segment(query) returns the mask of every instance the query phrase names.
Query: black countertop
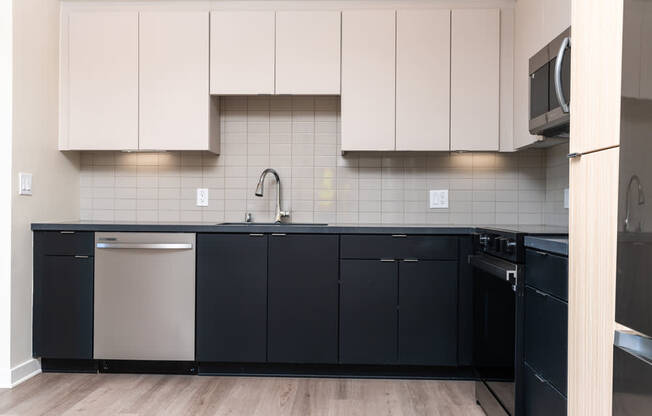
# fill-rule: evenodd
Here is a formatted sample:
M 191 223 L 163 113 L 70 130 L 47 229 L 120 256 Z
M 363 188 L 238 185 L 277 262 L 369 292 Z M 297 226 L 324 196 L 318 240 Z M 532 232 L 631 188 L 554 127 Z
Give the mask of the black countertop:
M 210 223 L 137 223 L 123 222 L 71 221 L 56 223 L 33 223 L 30 228 L 34 231 L 54 231 L 131 232 L 205 232 L 228 233 L 296 233 L 327 234 L 412 234 L 435 235 L 468 235 L 479 229 L 489 229 L 506 230 L 522 232 L 532 235 L 560 235 L 567 234 L 567 229 L 562 227 L 532 226 L 480 226 L 468 225 L 442 226 L 422 224 L 409 225 L 399 224 L 330 224 L 326 225 L 306 224 L 242 224 L 230 225 Z

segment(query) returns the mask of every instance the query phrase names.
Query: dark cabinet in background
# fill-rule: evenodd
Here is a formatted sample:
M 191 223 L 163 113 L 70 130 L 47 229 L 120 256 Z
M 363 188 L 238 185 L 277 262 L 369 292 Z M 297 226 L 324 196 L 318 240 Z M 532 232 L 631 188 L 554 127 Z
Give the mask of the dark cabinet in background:
M 34 238 L 34 283 L 33 356 L 56 359 L 92 359 L 93 353 L 93 288 L 94 282 L 93 233 L 84 233 L 36 232 Z
M 268 361 L 276 363 L 338 363 L 338 256 L 339 236 L 332 235 L 271 234 L 269 238 L 268 282 Z
M 397 276 L 398 266 L 396 261 L 368 260 L 341 260 L 340 312 L 340 362 L 347 364 L 395 364 L 397 359 L 397 311 L 398 281 Z
M 260 234 L 197 234 L 196 354 L 196 360 L 201 361 L 226 362 L 265 362 L 267 354 L 266 346 L 267 336 L 267 268 L 268 236 Z
M 457 261 L 441 261 L 415 260 L 413 261 L 400 261 L 399 266 L 399 320 L 398 339 L 399 363 L 408 365 L 457 366 L 458 330 L 458 295 Z
M 524 400 L 526 415 L 566 415 L 568 345 L 568 257 L 542 251 L 527 249 L 525 266 L 524 317 L 524 362 L 523 366 Z

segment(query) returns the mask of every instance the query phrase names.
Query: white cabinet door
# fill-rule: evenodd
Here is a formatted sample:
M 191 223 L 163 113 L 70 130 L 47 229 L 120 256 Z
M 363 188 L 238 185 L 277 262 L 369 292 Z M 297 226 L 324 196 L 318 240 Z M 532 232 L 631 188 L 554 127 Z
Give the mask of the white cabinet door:
M 544 14 L 543 18 L 544 24 L 544 36 L 547 42 L 551 41 L 571 26 L 571 0 L 543 0 Z
M 397 10 L 396 38 L 396 150 L 413 151 L 448 151 L 450 147 L 450 20 L 450 10 Z
M 134 150 L 138 148 L 138 12 L 76 12 L 69 15 L 68 28 L 68 43 L 67 66 L 62 64 L 62 72 L 67 70 L 67 74 L 62 74 L 63 114 L 62 118 L 64 138 L 60 141 L 62 150 Z
M 244 94 L 274 94 L 275 18 L 275 11 L 213 11 L 211 15 L 210 38 L 210 92 L 215 95 Z
M 140 19 L 140 136 L 139 146 L 141 150 L 209 150 L 209 20 L 208 12 L 141 12 Z
M 452 11 L 451 68 L 451 150 L 488 151 L 499 151 L 499 105 L 500 14 L 499 9 L 466 9 Z
M 276 94 L 293 94 L 336 95 L 340 93 L 340 63 L 341 15 L 339 11 L 277 11 L 276 19 Z
M 395 10 L 364 10 L 362 11 L 343 11 L 342 16 L 342 90 L 341 94 L 342 144 L 342 151 L 383 150 L 395 150 Z

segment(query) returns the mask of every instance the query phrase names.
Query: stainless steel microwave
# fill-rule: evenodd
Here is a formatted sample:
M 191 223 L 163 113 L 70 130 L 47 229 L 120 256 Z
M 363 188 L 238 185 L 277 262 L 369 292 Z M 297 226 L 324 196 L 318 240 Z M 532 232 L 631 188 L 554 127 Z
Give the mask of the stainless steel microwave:
M 571 41 L 571 28 L 569 28 L 529 59 L 529 129 L 531 134 L 552 137 L 568 137 L 570 122 Z

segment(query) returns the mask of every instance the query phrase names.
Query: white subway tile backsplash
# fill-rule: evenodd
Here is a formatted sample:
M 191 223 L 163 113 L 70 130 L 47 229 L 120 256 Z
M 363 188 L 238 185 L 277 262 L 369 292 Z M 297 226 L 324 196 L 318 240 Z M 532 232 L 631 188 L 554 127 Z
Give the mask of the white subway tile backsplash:
M 205 222 L 242 221 L 246 212 L 252 212 L 256 221 L 271 221 L 274 216 L 276 191 L 274 178 L 267 176 L 264 198 L 255 197 L 254 192 L 258 177 L 264 168 L 273 167 L 282 175 L 282 207 L 291 211 L 291 221 L 300 222 L 468 225 L 544 224 L 567 225 L 567 210 L 562 208 L 563 191 L 568 185 L 567 145 L 556 146 L 548 150 L 530 150 L 514 153 L 457 153 L 435 152 L 422 153 L 384 152 L 373 153 L 351 152 L 342 155 L 340 151 L 340 99 L 333 96 L 230 96 L 221 98 L 221 155 L 199 152 L 131 153 L 119 152 L 83 152 L 81 158 L 80 190 L 81 218 L 86 220 L 174 222 L 184 221 Z M 429 209 L 427 192 L 431 189 L 449 189 L 449 209 Z M 209 188 L 209 207 L 196 207 L 196 188 Z

